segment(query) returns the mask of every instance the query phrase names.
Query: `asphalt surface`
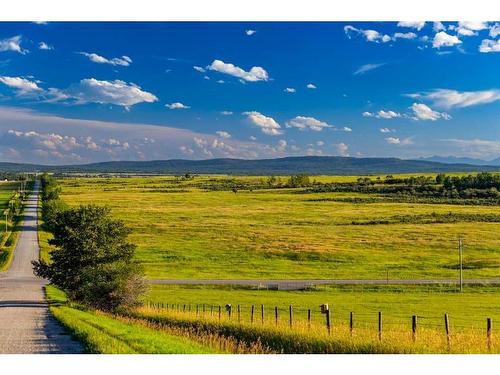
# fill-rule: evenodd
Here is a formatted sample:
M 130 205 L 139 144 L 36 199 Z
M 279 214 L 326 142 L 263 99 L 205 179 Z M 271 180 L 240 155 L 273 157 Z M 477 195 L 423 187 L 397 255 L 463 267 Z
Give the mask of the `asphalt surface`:
M 39 258 L 39 250 L 37 234 L 37 217 L 38 183 L 34 192 L 29 199 L 25 213 L 22 231 L 19 238 L 9 270 L 0 274 L 0 354 L 9 353 L 13 354 L 36 353 L 81 353 L 82 349 L 80 344 L 70 338 L 59 324 L 51 315 L 44 297 L 43 287 L 47 282 L 34 276 L 31 261 Z

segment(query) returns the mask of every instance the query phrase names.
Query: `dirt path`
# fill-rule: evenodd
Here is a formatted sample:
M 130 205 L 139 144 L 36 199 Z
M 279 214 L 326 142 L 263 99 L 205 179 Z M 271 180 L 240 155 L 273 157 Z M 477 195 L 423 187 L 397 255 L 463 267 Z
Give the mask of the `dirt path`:
M 71 339 L 57 322 L 50 314 L 43 292 L 44 281 L 35 277 L 32 268 L 31 261 L 37 259 L 39 255 L 39 249 L 37 237 L 37 215 L 38 183 L 28 202 L 24 217 L 23 230 L 19 238 L 11 265 L 7 272 L 0 274 L 0 353 L 78 353 L 83 352 L 80 344 Z

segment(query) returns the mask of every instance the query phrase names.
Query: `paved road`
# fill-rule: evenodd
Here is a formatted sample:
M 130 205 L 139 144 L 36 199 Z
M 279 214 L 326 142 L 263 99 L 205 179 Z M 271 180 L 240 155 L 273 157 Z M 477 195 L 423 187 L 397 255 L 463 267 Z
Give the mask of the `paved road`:
M 419 285 L 442 284 L 458 284 L 457 279 L 362 279 L 327 279 L 305 280 L 263 280 L 225 279 L 198 280 L 186 279 L 168 280 L 170 279 L 158 279 L 154 280 L 149 280 L 149 284 L 170 285 L 223 285 L 246 286 L 285 290 L 297 290 L 318 285 Z M 500 285 L 500 278 L 491 278 L 487 279 L 464 279 L 463 284 L 479 284 Z
M 80 344 L 74 341 L 65 333 L 63 329 L 50 314 L 43 292 L 44 281 L 35 277 L 32 270 L 31 261 L 37 259 L 39 255 L 39 248 L 37 238 L 37 210 L 38 188 L 37 184 L 34 194 L 30 197 L 25 214 L 22 233 L 19 238 L 12 262 L 8 271 L 0 274 L 0 353 L 78 353 L 83 352 Z

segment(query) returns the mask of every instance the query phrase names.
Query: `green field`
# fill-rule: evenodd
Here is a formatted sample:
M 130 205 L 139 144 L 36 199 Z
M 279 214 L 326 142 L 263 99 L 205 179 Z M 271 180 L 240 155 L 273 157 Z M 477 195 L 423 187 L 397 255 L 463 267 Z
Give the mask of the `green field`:
M 1 182 L 0 185 L 0 271 L 4 271 L 10 262 L 10 261 L 17 237 L 19 233 L 17 228 L 13 228 L 13 223 L 10 219 L 7 224 L 7 232 L 6 227 L 5 217 L 3 213 L 8 206 L 8 202 L 12 197 L 19 186 L 17 182 Z
M 229 179 L 223 176 L 205 176 L 187 180 L 171 177 L 91 178 L 70 178 L 60 179 L 63 192 L 62 199 L 70 205 L 93 203 L 110 206 L 114 215 L 124 220 L 132 229 L 131 240 L 138 245 L 137 258 L 144 265 L 148 277 L 155 279 L 191 278 L 244 279 L 273 278 L 277 279 L 382 278 L 440 278 L 457 277 L 457 238 L 464 238 L 464 274 L 466 278 L 500 276 L 500 222 L 460 221 L 449 223 L 422 223 L 422 218 L 438 215 L 475 215 L 480 218 L 485 215 L 500 215 L 500 206 L 406 203 L 388 202 L 382 197 L 375 203 L 358 203 L 335 201 L 340 198 L 373 198 L 374 194 L 348 193 L 303 193 L 303 189 L 274 189 L 226 191 L 210 190 L 206 186 Z M 323 182 L 355 181 L 358 177 L 336 177 L 322 176 L 313 179 Z M 235 181 L 256 182 L 263 181 L 264 177 L 237 177 Z M 369 225 L 352 225 L 353 221 L 366 221 Z M 393 221 L 389 224 L 376 224 L 388 218 Z

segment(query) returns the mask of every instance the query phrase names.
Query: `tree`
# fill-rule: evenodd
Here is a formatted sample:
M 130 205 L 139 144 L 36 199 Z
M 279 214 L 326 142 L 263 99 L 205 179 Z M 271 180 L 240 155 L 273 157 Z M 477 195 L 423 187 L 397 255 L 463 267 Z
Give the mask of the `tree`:
M 138 304 L 139 297 L 146 290 L 142 275 L 142 270 L 133 259 L 135 245 L 126 240 L 130 231 L 121 220 L 116 220 L 111 217 L 109 208 L 91 205 L 63 210 L 57 212 L 51 226 L 53 237 L 48 243 L 57 247 L 51 254 L 51 264 L 46 263 L 42 260 L 33 262 L 35 272 L 37 276 L 46 278 L 53 284 L 67 292 L 69 297 L 73 300 L 92 307 L 108 311 L 115 311 L 121 308 L 129 308 Z

